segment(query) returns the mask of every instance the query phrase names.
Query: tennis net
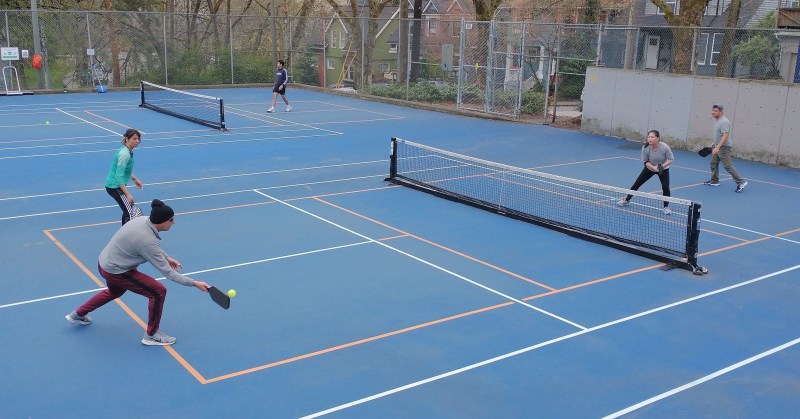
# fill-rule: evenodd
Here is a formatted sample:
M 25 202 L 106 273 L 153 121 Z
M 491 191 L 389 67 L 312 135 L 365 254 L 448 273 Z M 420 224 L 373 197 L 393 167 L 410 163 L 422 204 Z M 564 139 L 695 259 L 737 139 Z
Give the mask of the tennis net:
M 442 150 L 393 137 L 389 181 L 520 220 L 530 222 L 569 234 L 664 262 L 671 266 L 688 269 L 698 274 L 706 273 L 706 269 L 697 265 L 700 211 L 701 204 L 692 201 L 598 184 L 500 164 Z M 619 207 L 618 202 L 629 194 L 634 196 L 629 205 Z M 663 207 L 666 201 L 672 214 L 665 214 Z
M 141 80 L 141 107 L 150 109 L 176 117 L 207 126 L 226 131 L 223 99 L 174 89 Z

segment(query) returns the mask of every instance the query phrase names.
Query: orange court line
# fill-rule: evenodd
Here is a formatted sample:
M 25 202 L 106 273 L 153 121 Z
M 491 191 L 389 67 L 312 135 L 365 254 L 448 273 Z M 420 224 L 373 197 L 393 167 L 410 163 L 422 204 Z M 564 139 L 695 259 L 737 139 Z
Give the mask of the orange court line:
M 734 239 L 740 241 L 746 241 L 747 239 L 737 237 L 726 234 L 724 234 L 720 232 L 715 231 L 701 228 L 700 231 L 721 236 L 724 237 Z
M 509 302 L 494 305 L 420 324 L 336 346 L 271 363 L 223 375 L 206 380 L 204 384 L 223 380 L 267 369 L 343 349 L 397 335 L 407 332 L 457 319 L 466 317 L 513 305 L 515 303 Z M 662 267 L 664 263 L 660 263 L 578 284 L 559 289 L 554 289 L 548 292 L 522 299 L 524 301 L 540 298 L 587 286 Z M 762 241 L 773 237 L 768 237 L 741 244 L 704 253 L 702 255 L 714 253 L 732 248 Z M 779 236 L 800 231 L 800 229 L 796 229 L 775 235 Z
M 374 336 L 332 347 L 267 364 L 208 379 L 207 383 L 215 382 L 282 365 L 324 354 L 366 343 L 415 330 L 445 322 L 492 310 L 502 307 L 514 304 L 513 302 L 507 302 L 443 318 Z
M 68 249 L 59 241 L 55 237 L 50 230 L 43 230 L 44 234 L 48 236 L 55 245 L 65 253 L 70 260 L 74 263 L 97 284 L 105 289 L 106 285 L 101 281 Z M 164 348 L 193 376 L 200 382 L 204 382 L 205 378 L 171 347 L 165 346 Z M 146 331 L 148 325 L 140 318 L 120 299 L 115 299 L 114 302 L 120 306 L 130 317 Z
M 577 161 L 564 163 L 554 164 L 548 165 L 538 166 L 531 168 L 526 169 L 535 171 L 538 169 L 554 167 L 566 166 L 571 165 L 588 163 L 602 161 L 618 159 L 623 158 L 629 158 L 622 156 L 615 156 L 611 157 L 601 158 L 581 161 Z
M 49 237 L 52 242 L 67 255 L 69 259 L 94 282 L 102 288 L 106 288 L 106 284 L 100 280 L 64 245 L 53 235 L 51 231 L 110 224 L 116 223 L 114 222 L 106 222 L 80 226 L 67 227 L 47 230 L 43 230 L 44 234 Z M 193 376 L 203 385 L 216 380 L 208 380 L 203 376 L 171 346 L 162 347 L 169 353 Z M 118 304 L 131 318 L 145 330 L 147 329 L 147 324 L 137 315 L 120 299 L 115 299 L 114 302 Z M 381 238 L 378 241 L 383 241 L 406 237 L 402 234 L 394 236 Z M 415 326 L 407 329 L 411 330 L 424 326 Z M 350 343 L 342 347 L 352 346 Z M 331 352 L 329 351 L 321 351 L 320 353 Z M 397 334 L 395 333 L 390 333 L 386 335 Z M 204 211 L 195 211 L 199 213 Z M 454 319 L 459 316 L 453 316 Z M 465 316 L 465 313 L 460 316 Z M 440 322 L 445 320 L 435 321 Z
M 340 210 L 369 221 L 384 227 L 401 233 L 418 240 L 455 254 L 470 260 L 504 273 L 511 276 L 550 290 L 554 290 L 556 289 L 502 268 L 450 248 L 399 229 L 350 210 L 324 200 L 318 197 L 314 197 L 315 200 L 331 206 Z
M 83 111 L 86 113 L 91 115 L 102 119 L 108 122 L 118 125 L 127 129 L 130 128 L 130 127 L 111 119 L 102 116 L 94 113 L 90 111 Z M 142 135 L 147 134 L 146 132 L 139 130 L 142 134 Z
M 205 378 L 171 347 L 164 348 L 202 384 L 207 384 L 259 371 L 347 348 L 453 320 L 513 305 L 513 302 L 506 302 L 408 327 L 298 356 L 208 379 Z M 447 248 L 414 235 L 356 213 L 321 199 L 321 195 L 295 199 L 313 199 L 401 233 L 400 235 L 383 238 L 378 240 L 389 240 L 402 237 L 411 237 L 441 248 L 509 274 L 523 279 L 527 279 L 487 263 Z M 571 290 L 661 267 L 666 264 L 661 263 L 653 265 L 558 289 L 542 285 L 532 281 L 527 280 L 550 290 L 545 293 L 524 298 L 523 300 L 530 300 Z M 50 231 L 73 228 L 78 227 L 66 227 L 57 229 L 44 230 L 45 234 L 82 270 L 95 282 L 104 286 L 71 252 L 52 235 Z M 703 253 L 701 255 L 707 255 L 767 240 L 775 237 L 766 237 L 749 241 Z M 146 324 L 140 319 L 121 301 L 115 300 L 136 322 L 146 329 Z M 774 235 L 779 236 L 800 232 L 799 228 Z M 88 226 L 110 224 L 115 222 L 109 222 L 87 225 Z M 210 209 L 192 212 L 204 212 L 220 209 Z M 354 192 L 330 194 L 340 195 Z M 364 191 L 383 189 L 375 188 Z M 258 204 L 245 204 L 249 206 Z
M 586 286 L 637 273 L 662 267 L 667 264 L 662 263 L 657 264 L 633 270 L 574 285 L 553 291 L 528 297 L 521 299 L 524 301 L 535 299 Z M 746 241 L 733 245 L 705 252 L 700 253 L 699 256 L 705 256 L 760 242 L 775 238 L 773 237 L 762 237 L 762 238 Z M 777 237 L 790 234 L 797 232 L 800 232 L 800 228 L 784 232 L 774 235 Z

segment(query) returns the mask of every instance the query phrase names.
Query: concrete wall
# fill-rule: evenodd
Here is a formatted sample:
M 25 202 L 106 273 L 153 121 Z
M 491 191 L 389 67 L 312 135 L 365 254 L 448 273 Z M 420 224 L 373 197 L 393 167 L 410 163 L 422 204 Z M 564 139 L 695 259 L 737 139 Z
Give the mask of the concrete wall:
M 582 130 L 590 133 L 614 136 L 643 142 L 649 129 L 659 129 L 664 141 L 674 148 L 696 150 L 713 142 L 713 119 L 710 114 L 712 104 L 719 103 L 725 105 L 725 114 L 732 122 L 731 138 L 736 156 L 745 159 L 800 168 L 800 85 L 732 79 L 679 75 L 656 72 L 590 67 L 587 71 L 586 86 L 583 93 Z

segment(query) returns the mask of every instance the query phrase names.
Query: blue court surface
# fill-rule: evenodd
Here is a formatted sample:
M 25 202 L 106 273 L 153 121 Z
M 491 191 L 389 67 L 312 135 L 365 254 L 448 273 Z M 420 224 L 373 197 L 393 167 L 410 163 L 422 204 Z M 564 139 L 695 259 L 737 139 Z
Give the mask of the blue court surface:
M 639 144 L 550 127 L 476 119 L 290 88 L 291 112 L 265 113 L 271 90 L 252 88 L 196 91 L 225 99 L 227 133 L 138 107 L 139 92 L 123 92 L 3 97 L 0 112 L 0 282 L 0 377 L 0 418 L 294 418 L 305 417 L 390 418 L 796 417 L 800 409 L 800 177 L 797 170 L 736 160 L 734 165 L 750 184 L 741 194 L 725 171 L 721 187 L 703 186 L 709 176 L 708 159 L 680 150 L 671 171 L 673 197 L 703 202 L 699 261 L 710 270 L 702 277 L 681 269 L 665 270 L 660 262 L 387 182 L 391 136 L 490 161 L 627 189 L 640 171 Z M 132 293 L 93 312 L 91 326 L 70 325 L 63 317 L 105 286 L 97 270 L 97 256 L 120 225 L 120 210 L 102 187 L 112 159 L 128 126 L 143 131 L 133 170 L 145 187 L 131 191 L 146 214 L 154 197 L 176 209 L 175 225 L 161 236 L 164 250 L 183 264 L 183 274 L 238 293 L 227 312 L 199 291 L 164 279 L 168 291 L 161 329 L 178 339 L 172 347 L 151 347 L 140 344 L 147 318 L 147 299 Z M 641 190 L 661 192 L 655 177 Z M 161 275 L 148 264 L 140 269 L 158 279 Z

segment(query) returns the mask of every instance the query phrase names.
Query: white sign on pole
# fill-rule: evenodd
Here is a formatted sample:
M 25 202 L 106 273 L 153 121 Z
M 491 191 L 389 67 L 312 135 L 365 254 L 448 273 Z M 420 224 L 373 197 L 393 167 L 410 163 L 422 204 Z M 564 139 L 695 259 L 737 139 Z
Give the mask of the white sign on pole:
M 93 49 L 87 49 L 87 56 L 94 56 L 95 54 L 95 50 Z
M 24 59 L 28 59 L 29 57 L 29 50 L 24 49 L 22 50 L 21 51 L 21 57 Z
M 0 47 L 0 58 L 4 61 L 14 61 L 19 60 L 19 51 L 18 47 Z

